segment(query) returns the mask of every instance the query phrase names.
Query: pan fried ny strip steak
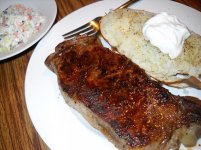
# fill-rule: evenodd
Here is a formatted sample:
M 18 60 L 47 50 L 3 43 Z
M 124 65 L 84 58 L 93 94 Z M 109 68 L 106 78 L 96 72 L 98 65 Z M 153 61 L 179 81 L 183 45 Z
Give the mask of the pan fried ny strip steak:
M 72 107 L 82 114 L 85 119 L 94 127 L 102 132 L 117 148 L 122 150 L 161 149 L 179 149 L 181 142 L 187 146 L 194 146 L 200 134 L 201 124 L 201 104 L 199 100 L 194 98 L 174 96 L 157 82 L 152 80 L 146 75 L 144 70 L 140 68 L 130 60 L 124 56 L 116 53 L 104 47 L 97 41 L 96 37 L 77 37 L 76 39 L 69 41 L 65 41 L 61 43 L 55 48 L 55 52 L 49 55 L 45 62 L 49 69 L 56 73 L 58 78 L 58 83 L 62 94 L 66 102 Z

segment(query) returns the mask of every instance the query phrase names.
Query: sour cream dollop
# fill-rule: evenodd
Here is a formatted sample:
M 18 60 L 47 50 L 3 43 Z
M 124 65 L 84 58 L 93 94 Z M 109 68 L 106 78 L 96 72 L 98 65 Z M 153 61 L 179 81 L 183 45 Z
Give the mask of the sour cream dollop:
M 190 35 L 190 33 L 186 26 L 178 20 L 176 16 L 167 14 L 166 12 L 162 12 L 149 19 L 144 25 L 143 28 L 143 34 L 146 39 L 150 41 L 151 44 L 157 47 L 164 53 L 169 55 L 171 59 L 173 59 L 179 56 L 182 52 L 184 42 Z

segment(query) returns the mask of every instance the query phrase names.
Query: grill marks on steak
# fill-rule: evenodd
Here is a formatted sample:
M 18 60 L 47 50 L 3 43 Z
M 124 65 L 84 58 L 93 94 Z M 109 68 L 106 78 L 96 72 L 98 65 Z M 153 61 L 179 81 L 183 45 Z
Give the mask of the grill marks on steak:
M 112 129 L 119 139 L 124 141 L 131 148 L 147 146 L 147 145 L 155 143 L 167 144 L 175 130 L 183 126 L 183 125 L 189 127 L 191 123 L 200 123 L 201 119 L 200 117 L 201 111 L 197 108 L 195 113 L 191 110 L 195 106 L 201 109 L 200 105 L 177 96 L 174 96 L 165 89 L 160 86 L 160 84 L 152 80 L 145 74 L 144 70 L 141 69 L 124 56 L 115 53 L 101 46 L 94 37 L 87 38 L 85 37 L 78 37 L 78 39 L 70 41 L 66 41 L 60 44 L 56 48 L 56 52 L 49 56 L 46 61 L 46 65 L 57 74 L 59 83 L 61 90 L 74 100 L 75 106 L 77 102 L 82 104 L 107 124 Z M 107 129 L 103 124 L 102 126 Z

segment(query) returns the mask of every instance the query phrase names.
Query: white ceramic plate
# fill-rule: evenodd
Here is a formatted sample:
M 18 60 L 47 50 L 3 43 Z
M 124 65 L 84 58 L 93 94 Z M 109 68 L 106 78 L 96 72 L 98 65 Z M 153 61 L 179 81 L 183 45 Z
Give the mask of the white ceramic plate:
M 27 107 L 34 126 L 42 138 L 49 147 L 54 150 L 64 150 L 68 149 L 79 150 L 81 149 L 86 150 L 114 150 L 116 149 L 103 135 L 93 128 L 75 111 L 67 106 L 61 95 L 58 87 L 56 75 L 47 69 L 48 68 L 43 64 L 47 56 L 54 51 L 55 46 L 62 41 L 63 41 L 62 34 L 75 28 L 85 23 L 95 17 L 101 15 L 103 15 L 112 8 L 115 8 L 127 0 L 106 0 L 104 1 L 100 1 L 82 8 L 72 13 L 64 18 L 55 25 L 46 36 L 46 37 L 41 40 L 37 46 L 30 60 L 26 75 L 25 88 L 25 92 Z M 200 34 L 201 34 L 200 21 L 201 17 L 201 13 L 191 8 L 171 1 L 159 0 L 144 0 L 136 3 L 130 7 L 134 8 L 143 9 L 148 11 L 157 12 L 166 11 L 173 14 L 176 14 L 180 20 L 186 24 L 190 29 Z M 181 90 L 170 88 L 171 92 L 175 94 L 186 95 L 192 95 L 201 98 L 201 93 L 197 89 L 188 88 Z M 200 149 L 197 145 L 194 149 Z M 201 143 L 200 139 L 199 143 Z
M 12 4 L 22 4 L 27 7 L 30 8 L 31 8 L 35 11 L 40 13 L 41 15 L 45 17 L 45 21 L 40 31 L 32 37 L 31 38 L 28 42 L 25 43 L 21 46 L 13 50 L 6 53 L 0 53 L 0 61 L 11 57 L 16 55 L 24 51 L 30 47 L 43 37 L 48 31 L 52 25 L 54 21 L 56 16 L 57 10 L 56 2 L 53 0 L 0 0 L 0 12 L 4 10 L 9 6 Z

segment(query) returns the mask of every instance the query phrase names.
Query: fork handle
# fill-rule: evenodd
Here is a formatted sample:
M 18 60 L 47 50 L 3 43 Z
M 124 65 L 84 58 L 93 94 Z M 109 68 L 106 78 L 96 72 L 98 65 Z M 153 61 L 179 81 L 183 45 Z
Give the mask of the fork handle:
M 140 0 L 130 0 L 128 1 L 117 8 L 115 9 L 120 9 L 125 8 L 132 4 L 133 3 L 137 2 L 138 1 Z

